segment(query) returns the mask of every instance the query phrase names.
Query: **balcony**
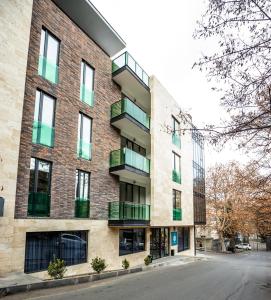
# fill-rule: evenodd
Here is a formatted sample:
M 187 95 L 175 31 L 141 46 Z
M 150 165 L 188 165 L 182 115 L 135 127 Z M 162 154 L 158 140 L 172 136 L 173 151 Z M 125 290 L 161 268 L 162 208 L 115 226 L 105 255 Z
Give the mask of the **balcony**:
M 150 139 L 149 131 L 150 127 L 150 118 L 142 109 L 127 98 L 125 98 L 115 103 L 111 107 L 111 124 L 115 127 L 119 128 L 122 132 L 126 132 L 127 134 L 135 137 L 139 140 L 143 142 L 144 144 L 148 144 Z
M 180 172 L 179 172 L 175 170 L 173 170 L 172 173 L 172 180 L 177 183 L 181 184 L 181 176 Z
M 77 156 L 78 158 L 82 158 L 87 160 L 91 160 L 91 154 L 92 144 L 81 139 L 79 139 L 77 145 Z
M 40 56 L 39 59 L 38 74 L 51 82 L 55 84 L 59 83 L 58 82 L 58 74 L 59 68 L 56 64 L 49 61 L 49 60 L 42 56 Z
M 178 147 L 180 150 L 181 146 L 181 142 L 180 135 L 176 133 L 173 133 L 172 136 L 172 143 Z
M 110 156 L 110 167 L 109 172 L 132 180 L 138 181 L 144 183 L 149 179 L 150 169 L 150 160 L 143 156 L 127 148 L 122 148 L 122 149 L 111 151 Z
M 180 221 L 182 220 L 182 209 L 180 208 L 174 208 L 173 211 L 173 220 Z
M 87 104 L 92 107 L 94 106 L 94 91 L 89 89 L 83 84 L 82 83 L 80 90 L 80 97 L 81 101 Z
M 110 202 L 109 205 L 109 209 L 108 222 L 109 226 L 114 226 L 118 227 L 127 226 L 139 226 L 144 227 L 149 225 L 150 221 L 150 205 L 148 204 L 141 204 L 129 202 L 121 202 L 115 201 L 117 202 Z
M 50 215 L 50 195 L 46 193 L 38 192 L 31 192 L 29 193 L 28 202 L 28 216 L 39 217 L 49 217 Z
M 149 81 L 149 77 L 143 69 L 142 69 L 128 52 L 125 52 L 112 61 L 112 78 L 117 84 L 121 86 L 123 91 L 128 94 L 132 96 L 140 101 L 141 106 L 149 110 L 150 108 L 150 96 Z
M 32 142 L 34 144 L 40 144 L 45 146 L 52 147 L 54 146 L 54 142 L 55 130 L 54 128 L 40 122 L 36 121 L 33 122 Z
M 76 197 L 75 204 L 75 217 L 78 218 L 89 218 L 89 211 L 90 203 L 89 199 L 77 198 Z

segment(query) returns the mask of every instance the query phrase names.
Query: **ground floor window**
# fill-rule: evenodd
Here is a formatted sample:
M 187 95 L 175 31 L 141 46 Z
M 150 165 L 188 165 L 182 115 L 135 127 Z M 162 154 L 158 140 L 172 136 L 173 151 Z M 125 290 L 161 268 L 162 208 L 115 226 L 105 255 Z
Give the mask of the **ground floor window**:
M 123 255 L 130 254 L 138 252 L 145 251 L 145 229 L 120 229 L 119 232 L 119 255 Z
M 40 232 L 26 233 L 25 267 L 25 271 L 26 273 L 39 271 L 46 270 L 50 262 L 55 258 L 59 258 L 64 260 L 67 266 L 87 262 L 87 231 L 68 231 L 66 232 Z
M 189 227 L 182 227 L 178 228 L 178 252 L 180 252 L 186 250 L 190 248 L 190 231 Z

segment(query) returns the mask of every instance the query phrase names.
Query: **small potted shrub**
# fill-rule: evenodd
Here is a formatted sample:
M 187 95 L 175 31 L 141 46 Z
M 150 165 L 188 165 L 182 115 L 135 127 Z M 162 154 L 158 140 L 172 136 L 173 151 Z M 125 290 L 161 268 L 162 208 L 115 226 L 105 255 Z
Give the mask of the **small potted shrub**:
M 123 269 L 127 270 L 128 269 L 130 265 L 129 261 L 125 258 L 122 262 L 122 265 Z
M 151 255 L 147 255 L 149 256 L 145 257 L 144 262 L 147 267 L 152 261 L 152 259 Z
M 67 270 L 65 265 L 65 261 L 60 259 L 55 259 L 54 257 L 54 260 L 50 262 L 49 267 L 48 265 L 48 270 L 47 270 L 50 277 L 56 279 L 61 279 L 63 278 L 66 271 Z
M 93 270 L 97 272 L 98 274 L 102 272 L 107 266 L 104 259 L 98 257 L 94 257 L 96 258 L 92 259 L 91 264 L 91 268 L 92 266 Z

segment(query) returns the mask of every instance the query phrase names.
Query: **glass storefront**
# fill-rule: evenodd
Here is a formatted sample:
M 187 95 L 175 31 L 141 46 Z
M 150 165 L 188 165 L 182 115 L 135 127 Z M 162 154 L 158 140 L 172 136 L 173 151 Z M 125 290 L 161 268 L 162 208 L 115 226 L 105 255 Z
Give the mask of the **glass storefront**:
M 178 229 L 178 252 L 184 251 L 190 249 L 190 231 L 189 227 L 181 227 L 179 228 Z

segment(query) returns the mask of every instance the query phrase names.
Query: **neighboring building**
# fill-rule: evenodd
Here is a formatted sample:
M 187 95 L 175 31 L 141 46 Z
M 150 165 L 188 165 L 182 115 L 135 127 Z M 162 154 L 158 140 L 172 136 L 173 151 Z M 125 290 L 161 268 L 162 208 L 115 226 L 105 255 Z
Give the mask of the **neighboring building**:
M 89 272 L 89 262 L 96 256 L 105 258 L 109 269 L 119 269 L 123 259 L 127 258 L 132 266 L 142 264 L 145 257 L 151 253 L 154 259 L 176 253 L 194 255 L 194 224 L 195 180 L 193 197 L 193 146 L 191 134 L 179 135 L 180 122 L 178 105 L 155 77 L 149 77 L 127 51 L 112 61 L 110 57 L 114 56 L 125 48 L 125 43 L 89 1 L 39 0 L 34 1 L 2 0 L 0 4 L 1 16 L 0 21 L 2 30 L 0 36 L 3 41 L 0 48 L 1 78 L 5 86 L 0 88 L 0 125 L 2 129 L 0 140 L 0 165 L 1 169 L 0 196 L 5 199 L 4 216 L 0 218 L 0 275 L 13 271 L 36 272 L 36 276 L 47 277 L 46 270 L 49 262 L 54 256 L 64 259 L 68 267 L 67 275 Z M 199 223 L 204 221 L 205 208 L 201 200 L 196 215 L 200 215 Z M 169 134 L 163 129 L 164 124 L 172 124 L 173 134 Z

